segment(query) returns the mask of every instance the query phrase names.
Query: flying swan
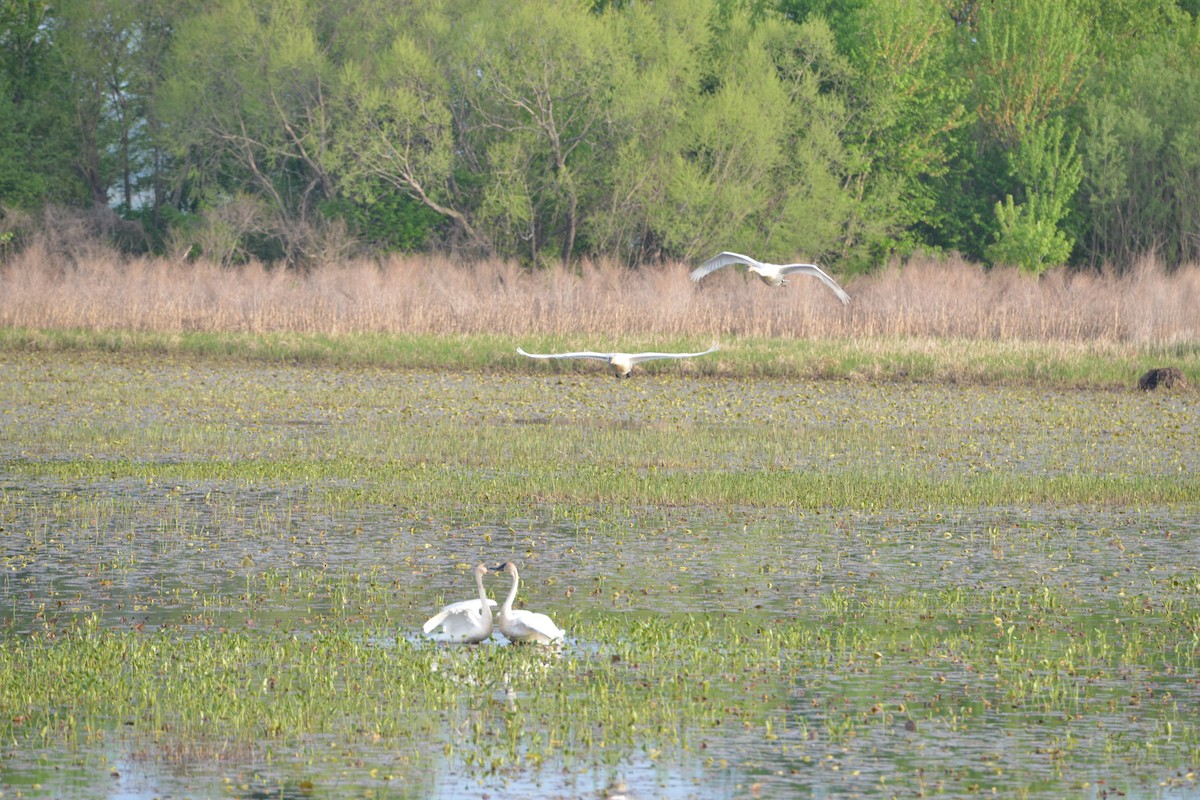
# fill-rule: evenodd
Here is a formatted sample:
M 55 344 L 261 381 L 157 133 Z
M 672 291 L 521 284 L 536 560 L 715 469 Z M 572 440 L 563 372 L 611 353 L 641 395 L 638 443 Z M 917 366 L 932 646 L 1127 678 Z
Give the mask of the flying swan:
M 492 606 L 496 606 L 496 601 L 487 598 L 482 581 L 483 575 L 489 571 L 487 565 L 479 564 L 474 569 L 475 580 L 478 588 L 479 598 L 451 603 L 423 624 L 424 633 L 429 634 L 440 625 L 443 632 L 454 639 L 473 644 L 483 641 L 491 635 L 493 627 Z
M 828 274 L 816 265 L 802 263 L 781 265 L 762 262 L 744 255 L 726 251 L 711 258 L 692 271 L 690 276 L 692 281 L 698 281 L 712 272 L 729 265 L 737 265 L 746 266 L 749 272 L 754 274 L 770 286 L 776 287 L 788 284 L 784 276 L 799 273 L 810 275 L 819 279 L 835 293 L 844 305 L 851 299 Z
M 519 609 L 513 610 L 512 605 L 517 595 L 519 584 L 519 575 L 515 564 L 509 562 L 492 567 L 492 571 L 503 571 L 512 577 L 512 585 L 508 595 L 498 614 L 497 625 L 504 636 L 514 643 L 527 643 L 550 644 L 562 640 L 566 632 L 561 629 L 545 614 Z
M 582 358 L 606 361 L 616 378 L 628 378 L 634 365 L 647 361 L 658 359 L 677 359 L 704 356 L 719 350 L 719 345 L 715 344 L 706 351 L 694 353 L 665 353 L 651 352 L 631 354 L 625 353 L 604 353 L 587 351 L 553 354 L 535 354 L 529 353 L 518 347 L 516 352 L 527 357 L 537 359 L 553 359 Z

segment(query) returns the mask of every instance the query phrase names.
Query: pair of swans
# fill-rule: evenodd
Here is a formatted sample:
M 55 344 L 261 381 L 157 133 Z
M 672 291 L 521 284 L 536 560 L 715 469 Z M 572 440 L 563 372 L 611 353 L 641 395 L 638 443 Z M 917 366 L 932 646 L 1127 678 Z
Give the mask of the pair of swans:
M 454 639 L 473 644 L 481 642 L 491 635 L 493 628 L 493 608 L 497 603 L 487 597 L 483 584 L 483 577 L 488 571 L 504 572 L 512 577 L 512 585 L 504 603 L 500 608 L 495 621 L 502 634 L 513 643 L 529 643 L 548 644 L 562 640 L 565 634 L 547 615 L 522 609 L 512 609 L 519 587 L 519 574 L 515 565 L 510 562 L 490 568 L 483 564 L 477 565 L 473 571 L 479 598 L 451 603 L 424 623 L 423 630 L 427 635 L 441 625 L 442 631 Z

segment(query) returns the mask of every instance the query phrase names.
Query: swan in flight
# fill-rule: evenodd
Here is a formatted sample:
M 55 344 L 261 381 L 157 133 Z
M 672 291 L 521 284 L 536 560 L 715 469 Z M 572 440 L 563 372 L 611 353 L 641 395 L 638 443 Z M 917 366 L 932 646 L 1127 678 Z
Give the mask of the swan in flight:
M 492 567 L 492 571 L 503 571 L 512 577 L 512 585 L 505 601 L 501 607 L 497 619 L 497 625 L 504 636 L 514 643 L 529 643 L 548 644 L 561 641 L 565 635 L 565 631 L 559 628 L 547 615 L 520 609 L 515 610 L 511 607 L 517 595 L 519 584 L 519 576 L 515 564 L 509 562 Z
M 802 263 L 781 265 L 762 262 L 744 255 L 726 251 L 711 258 L 691 272 L 691 280 L 695 282 L 700 280 L 712 272 L 729 265 L 745 265 L 748 271 L 760 277 L 762 281 L 773 287 L 786 285 L 785 276 L 800 273 L 816 277 L 832 290 L 844 304 L 848 304 L 850 298 L 826 272 L 816 265 Z
M 479 598 L 451 603 L 424 623 L 423 630 L 427 635 L 440 625 L 443 632 L 454 639 L 473 644 L 483 641 L 491 635 L 493 628 L 492 606 L 496 606 L 496 601 L 487 598 L 482 579 L 489 570 L 485 564 L 478 564 L 474 570 L 475 580 L 478 588 Z
M 516 352 L 527 357 L 537 359 L 555 359 L 578 358 L 601 360 L 607 362 L 614 375 L 618 378 L 628 378 L 634 365 L 647 361 L 658 359 L 677 359 L 704 356 L 719 350 L 719 345 L 715 344 L 706 351 L 693 353 L 669 353 L 649 352 L 632 354 L 626 353 L 604 353 L 587 351 L 553 354 L 535 354 L 529 353 L 518 347 Z

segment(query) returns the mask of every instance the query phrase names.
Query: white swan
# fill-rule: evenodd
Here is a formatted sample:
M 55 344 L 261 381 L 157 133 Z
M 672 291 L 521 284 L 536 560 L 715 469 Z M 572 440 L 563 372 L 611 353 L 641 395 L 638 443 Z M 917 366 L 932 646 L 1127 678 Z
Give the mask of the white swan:
M 548 644 L 563 640 L 565 633 L 547 615 L 526 610 L 511 608 L 519 588 L 519 576 L 515 564 L 510 562 L 491 568 L 495 571 L 504 571 L 512 577 L 512 585 L 508 595 L 497 616 L 497 625 L 504 636 L 514 643 L 531 643 Z
M 693 353 L 668 353 L 650 352 L 630 354 L 626 353 L 603 353 L 591 351 L 587 351 L 553 354 L 535 354 L 529 353 L 518 347 L 516 352 L 527 357 L 537 359 L 551 359 L 582 358 L 606 361 L 616 378 L 629 377 L 633 366 L 646 361 L 658 359 L 677 359 L 704 356 L 719 350 L 719 346 L 715 344 L 706 351 Z
M 745 265 L 748 271 L 756 275 L 769 285 L 775 287 L 788 284 L 784 276 L 799 273 L 810 275 L 818 278 L 836 294 L 843 304 L 847 304 L 850 298 L 832 278 L 817 265 L 800 263 L 781 265 L 762 262 L 747 256 L 726 251 L 711 258 L 691 272 L 691 281 L 698 281 L 715 270 L 730 265 Z
M 424 623 L 423 630 L 427 635 L 440 625 L 444 633 L 457 640 L 461 640 L 467 643 L 478 643 L 486 639 L 491 635 L 493 627 L 492 606 L 496 606 L 496 601 L 487 598 L 482 579 L 484 574 L 489 571 L 487 565 L 479 564 L 474 569 L 475 580 L 478 588 L 479 598 L 451 603 Z

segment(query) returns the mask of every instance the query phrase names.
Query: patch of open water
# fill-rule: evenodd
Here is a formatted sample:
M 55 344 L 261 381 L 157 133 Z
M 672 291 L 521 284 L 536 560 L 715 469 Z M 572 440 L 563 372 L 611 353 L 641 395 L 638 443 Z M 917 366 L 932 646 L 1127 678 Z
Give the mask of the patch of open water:
M 158 486 L 127 480 L 67 483 L 46 480 L 27 484 L 5 513 L 0 600 L 5 627 L 22 634 L 47 615 L 99 614 L 106 625 L 130 621 L 196 627 L 180 621 L 203 596 L 206 617 L 245 612 L 252 596 L 254 612 L 276 619 L 331 612 L 335 592 L 303 601 L 268 588 L 298 574 L 326 587 L 363 576 L 388 587 L 378 600 L 394 609 L 397 624 L 414 626 L 436 600 L 470 593 L 458 565 L 518 561 L 525 577 L 522 597 L 552 607 L 567 607 L 577 592 L 613 611 L 674 612 L 756 612 L 787 616 L 821 605 L 831 592 L 897 596 L 928 590 L 1034 594 L 1052 589 L 1086 605 L 1107 602 L 1119 591 L 1155 605 L 1171 581 L 1194 584 L 1200 577 L 1200 519 L 1171 509 L 997 508 L 977 510 L 803 513 L 757 509 L 596 510 L 585 519 L 400 517 L 392 507 L 357 507 L 334 518 L 309 503 L 305 487 Z

